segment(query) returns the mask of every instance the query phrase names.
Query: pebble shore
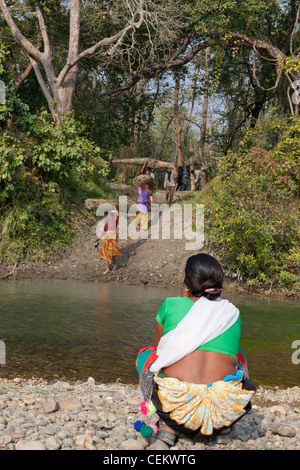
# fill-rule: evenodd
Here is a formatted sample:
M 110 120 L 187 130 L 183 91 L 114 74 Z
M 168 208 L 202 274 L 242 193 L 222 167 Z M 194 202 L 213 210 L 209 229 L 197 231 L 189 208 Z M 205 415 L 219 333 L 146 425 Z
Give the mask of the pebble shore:
M 243 450 L 300 450 L 300 387 L 281 389 L 266 389 L 259 387 L 253 402 L 252 411 L 233 426 L 231 433 L 227 435 L 210 437 L 199 437 L 193 440 L 180 435 L 174 447 L 170 447 L 159 439 L 151 443 L 134 430 L 133 425 L 136 420 L 143 420 L 140 410 L 140 404 L 143 399 L 138 386 L 123 384 L 118 382 L 111 384 L 97 384 L 91 376 L 87 381 L 71 383 L 60 381 L 49 383 L 40 379 L 25 380 L 18 378 L 12 380 L 0 379 L 0 450 L 79 450 L 134 451 L 145 450 L 156 451 Z M 157 416 L 153 416 L 150 421 L 155 423 Z

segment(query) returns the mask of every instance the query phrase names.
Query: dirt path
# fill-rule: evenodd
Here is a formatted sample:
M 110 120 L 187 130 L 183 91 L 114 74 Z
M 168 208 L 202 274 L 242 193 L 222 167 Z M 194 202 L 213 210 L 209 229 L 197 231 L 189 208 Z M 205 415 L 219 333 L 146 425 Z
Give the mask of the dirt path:
M 152 239 L 152 238 L 136 240 L 129 239 L 125 240 L 119 240 L 119 246 L 121 253 L 117 260 L 117 269 L 105 275 L 102 273 L 105 269 L 104 261 L 99 257 L 99 251 L 94 248 L 95 232 L 95 225 L 85 229 L 74 240 L 72 246 L 68 247 L 61 255 L 59 259 L 42 263 L 23 263 L 18 266 L 17 273 L 17 279 L 62 279 L 101 282 L 121 282 L 133 285 L 140 285 L 170 287 L 183 287 L 184 267 L 188 258 L 199 251 L 191 251 L 186 249 L 187 239 L 174 239 L 173 225 L 171 222 L 171 239 Z M 165 203 L 165 192 L 160 190 L 154 194 L 154 203 L 159 204 Z M 9 272 L 14 266 L 0 266 L 0 277 Z M 175 193 L 174 202 L 178 201 L 183 193 Z M 121 196 L 125 193 L 126 188 L 122 187 L 118 189 Z M 128 206 L 134 202 L 134 198 L 128 196 Z M 162 228 L 162 222 L 160 217 L 160 235 Z

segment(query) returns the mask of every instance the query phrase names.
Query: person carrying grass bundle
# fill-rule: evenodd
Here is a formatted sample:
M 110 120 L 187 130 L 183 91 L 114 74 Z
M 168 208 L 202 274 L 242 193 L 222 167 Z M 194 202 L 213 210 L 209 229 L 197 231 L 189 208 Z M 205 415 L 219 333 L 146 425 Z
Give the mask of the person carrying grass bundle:
M 134 179 L 134 184 L 137 189 L 137 193 L 138 199 L 137 197 L 136 212 L 136 226 L 137 230 L 141 230 L 146 231 L 148 230 L 148 213 L 151 208 L 151 205 L 153 197 L 151 192 L 149 188 L 149 183 L 146 179 L 142 179 L 138 177 Z M 152 180 L 151 176 L 148 177 Z

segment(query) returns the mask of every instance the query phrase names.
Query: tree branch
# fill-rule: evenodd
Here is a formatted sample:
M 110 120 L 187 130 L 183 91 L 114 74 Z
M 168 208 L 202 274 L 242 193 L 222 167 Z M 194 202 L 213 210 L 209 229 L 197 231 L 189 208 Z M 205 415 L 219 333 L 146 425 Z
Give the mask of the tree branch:
M 78 55 L 80 35 L 80 23 L 81 1 L 79 0 L 72 0 L 71 3 L 70 17 L 69 36 L 69 45 L 67 63 L 69 63 L 75 59 Z
M 38 21 L 44 44 L 44 53 L 47 57 L 49 60 L 51 57 L 51 51 L 49 39 L 45 22 L 39 5 L 36 1 L 35 6 L 36 14 Z
M 13 90 L 15 95 L 17 94 L 21 86 L 26 79 L 27 79 L 31 72 L 33 68 L 32 64 L 30 63 L 29 63 L 26 69 L 19 75 L 17 77 L 15 80 L 14 85 L 14 90 Z
M 122 42 L 123 38 L 127 35 L 130 30 L 136 29 L 140 27 L 144 20 L 144 12 L 143 8 L 146 0 L 140 0 L 140 5 L 138 9 L 129 22 L 123 29 L 116 34 L 108 38 L 104 38 L 91 47 L 78 54 L 76 58 L 67 63 L 60 73 L 57 80 L 57 85 L 61 86 L 66 76 L 70 69 L 74 67 L 77 63 L 83 59 L 91 56 L 103 47 L 109 46 L 114 44 L 111 50 L 106 53 L 108 54 L 112 53 L 115 48 Z
M 54 100 L 46 85 L 46 84 L 43 78 L 37 62 L 31 57 L 29 57 L 31 63 L 36 75 L 37 79 L 46 99 L 48 103 L 50 110 L 53 116 L 55 112 L 53 104 Z
M 144 78 L 153 78 L 162 72 L 164 72 L 174 68 L 177 68 L 188 63 L 202 50 L 206 49 L 211 44 L 208 42 L 202 43 L 192 49 L 182 58 L 178 58 L 186 49 L 190 42 L 192 36 L 189 36 L 180 47 L 176 52 L 175 52 L 164 62 L 159 63 L 151 67 L 146 67 L 137 72 L 132 74 L 132 79 L 122 86 L 118 88 L 102 93 L 98 96 L 109 96 L 120 93 L 127 90 L 132 88 L 138 81 Z
M 181 119 L 185 120 L 191 123 L 192 124 L 196 125 L 200 130 L 201 128 L 200 124 L 194 121 L 188 117 L 182 116 L 181 115 Z
M 15 40 L 25 52 L 35 60 L 40 62 L 44 59 L 44 54 L 39 51 L 21 32 L 17 26 L 11 16 L 5 1 L 4 0 L 0 0 L 0 8 L 5 19 L 12 33 Z
M 283 71 L 282 67 L 281 69 L 277 63 L 276 70 L 276 81 L 274 86 L 267 89 L 262 86 L 259 81 L 256 74 L 256 55 L 254 52 L 253 61 L 253 65 L 252 70 L 253 76 L 257 85 L 261 90 L 266 91 L 271 91 L 277 88 L 280 80 L 282 76 Z
M 294 35 L 295 35 L 299 20 L 300 12 L 300 1 L 298 5 L 298 6 L 295 20 L 293 28 L 290 39 L 290 54 L 293 55 L 293 41 Z

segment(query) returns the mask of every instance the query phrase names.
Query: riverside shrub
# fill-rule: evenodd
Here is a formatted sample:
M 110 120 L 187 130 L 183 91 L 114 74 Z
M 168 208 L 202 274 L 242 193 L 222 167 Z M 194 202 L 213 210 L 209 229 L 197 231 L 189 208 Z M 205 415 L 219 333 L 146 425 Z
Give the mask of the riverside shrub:
M 299 198 L 300 124 L 299 120 L 293 120 L 280 130 L 282 138 L 272 150 L 266 140 L 263 146 L 257 147 L 253 146 L 254 142 L 259 142 L 257 135 L 262 129 L 251 130 L 241 144 L 239 152 L 235 154 L 231 153 L 226 156 L 220 165 L 217 177 L 210 183 L 205 191 L 206 205 L 206 235 L 209 242 L 221 256 L 223 262 L 228 269 L 242 279 L 253 285 L 269 284 L 299 289 L 299 267 L 300 263 L 299 244 Z M 273 130 L 277 126 L 276 130 L 278 133 L 278 122 L 274 122 Z
M 0 134 L 0 262 L 11 262 L 26 258 L 35 259 L 42 259 L 50 253 L 69 243 L 86 216 L 81 209 L 82 202 L 78 198 L 79 192 L 88 194 L 88 185 L 101 178 L 105 179 L 108 171 L 108 164 L 102 159 L 100 149 L 84 136 L 84 130 L 70 114 L 59 128 L 54 125 L 47 112 L 43 112 L 38 116 L 27 115 L 20 123 L 16 123 L 13 130 L 8 130 Z

